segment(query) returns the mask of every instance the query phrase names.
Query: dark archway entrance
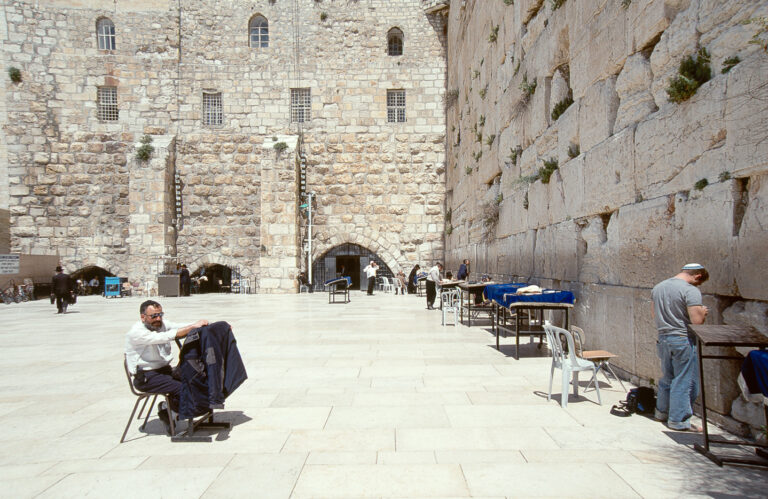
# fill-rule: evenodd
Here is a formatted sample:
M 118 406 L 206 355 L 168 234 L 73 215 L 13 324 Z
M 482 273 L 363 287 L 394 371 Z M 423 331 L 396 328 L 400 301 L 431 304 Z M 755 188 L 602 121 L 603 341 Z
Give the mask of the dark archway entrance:
M 192 293 L 207 293 L 230 292 L 233 273 L 232 268 L 219 264 L 205 264 L 191 273 L 192 283 Z
M 104 290 L 105 277 L 116 277 L 112 273 L 98 266 L 86 266 L 72 273 L 70 276 L 76 283 L 78 294 L 102 294 Z M 95 279 L 99 283 L 95 286 L 91 286 L 91 282 Z
M 332 278 L 340 276 L 349 276 L 352 280 L 352 289 L 361 289 L 361 283 L 367 283 L 363 270 L 372 259 L 379 265 L 378 276 L 393 277 L 392 271 L 379 256 L 366 248 L 352 243 L 347 243 L 332 248 L 314 261 L 312 269 L 313 283 L 313 288 L 319 291 L 323 289 L 323 283 Z

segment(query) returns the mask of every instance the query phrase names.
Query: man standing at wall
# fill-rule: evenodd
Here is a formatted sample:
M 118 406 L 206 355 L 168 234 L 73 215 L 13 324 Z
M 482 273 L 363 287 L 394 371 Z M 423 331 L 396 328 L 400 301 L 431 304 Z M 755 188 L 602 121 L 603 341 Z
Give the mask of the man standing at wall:
M 74 290 L 74 284 L 69 275 L 63 272 L 63 269 L 60 265 L 56 267 L 56 273 L 52 280 L 52 292 L 55 296 L 57 309 L 59 314 L 65 313 Z
M 688 324 L 702 324 L 707 317 L 708 309 L 702 303 L 702 295 L 697 287 L 707 281 L 709 274 L 701 264 L 686 264 L 678 274 L 656 285 L 652 291 L 652 312 L 658 332 L 657 353 L 661 361 L 662 377 L 659 381 L 659 387 L 655 415 L 657 420 L 666 421 L 668 427 L 675 430 L 694 431 L 702 431 L 691 423 L 692 409 L 699 392 L 697 369 L 698 361 L 695 339 L 688 334 L 687 328 Z
M 372 260 L 369 264 L 364 270 L 368 279 L 367 295 L 373 295 L 373 293 L 378 266 L 375 261 Z
M 436 289 L 437 285 L 441 280 L 440 273 L 443 269 L 443 265 L 439 262 L 429 270 L 426 280 L 426 289 L 427 309 L 432 310 L 434 309 L 434 304 L 436 297 Z
M 469 268 L 470 260 L 465 258 L 459 268 L 457 275 L 457 280 L 467 280 L 469 275 Z

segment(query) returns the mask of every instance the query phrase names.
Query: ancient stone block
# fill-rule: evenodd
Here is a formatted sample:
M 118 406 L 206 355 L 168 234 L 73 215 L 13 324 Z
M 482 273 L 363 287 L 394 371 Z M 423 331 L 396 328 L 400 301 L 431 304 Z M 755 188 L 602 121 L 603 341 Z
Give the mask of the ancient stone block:
M 585 90 L 583 97 L 579 100 L 579 134 L 581 150 L 586 151 L 612 135 L 617 112 L 619 105 L 619 99 L 615 89 L 616 77 L 612 76 L 593 84 Z

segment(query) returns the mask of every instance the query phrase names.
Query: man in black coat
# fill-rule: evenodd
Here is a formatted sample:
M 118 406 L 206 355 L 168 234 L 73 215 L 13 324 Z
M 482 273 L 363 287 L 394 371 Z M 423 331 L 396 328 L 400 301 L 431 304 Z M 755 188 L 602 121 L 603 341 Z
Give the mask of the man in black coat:
M 58 313 L 65 313 L 72 294 L 74 290 L 74 286 L 72 280 L 68 274 L 64 273 L 61 266 L 57 266 L 56 269 L 57 274 L 52 278 L 52 291 L 55 296 Z
M 181 267 L 180 276 L 181 296 L 190 296 L 191 280 L 190 274 L 185 263 Z

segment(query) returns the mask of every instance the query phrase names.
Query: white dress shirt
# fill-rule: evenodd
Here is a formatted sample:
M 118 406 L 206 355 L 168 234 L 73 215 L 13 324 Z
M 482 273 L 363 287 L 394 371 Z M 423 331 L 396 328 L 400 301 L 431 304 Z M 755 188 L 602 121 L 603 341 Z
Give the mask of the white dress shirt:
M 373 277 L 375 277 L 377 272 L 377 267 L 375 267 L 369 264 L 364 270 L 365 271 L 368 278 Z
M 171 342 L 175 339 L 178 329 L 185 326 L 181 324 L 176 324 L 164 320 L 161 331 L 152 331 L 145 326 L 143 322 L 139 321 L 134 324 L 126 335 L 125 352 L 129 371 L 135 375 L 138 367 L 144 370 L 158 369 L 170 364 L 173 359 Z
M 430 269 L 428 274 L 427 279 L 436 283 L 440 283 L 441 281 L 440 275 L 440 271 L 439 267 L 436 265 Z

